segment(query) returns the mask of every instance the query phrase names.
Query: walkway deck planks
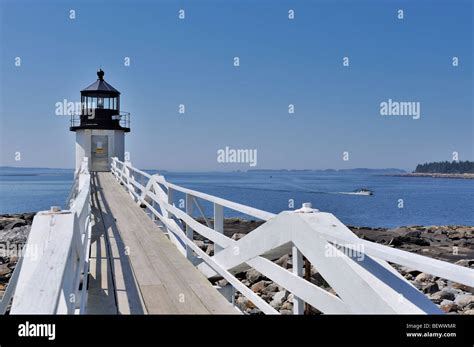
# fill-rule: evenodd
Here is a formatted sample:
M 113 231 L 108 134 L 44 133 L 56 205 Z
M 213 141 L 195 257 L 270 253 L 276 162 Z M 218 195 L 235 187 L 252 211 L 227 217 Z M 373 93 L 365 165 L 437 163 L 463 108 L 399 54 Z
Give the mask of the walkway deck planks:
M 97 195 L 97 203 L 101 219 L 109 241 L 109 258 L 114 279 L 115 293 L 118 309 L 118 313 L 142 313 L 140 309 L 149 314 L 234 314 L 238 312 L 209 282 L 175 247 L 163 232 L 130 197 L 124 189 L 108 171 L 94 174 L 93 180 L 94 190 Z

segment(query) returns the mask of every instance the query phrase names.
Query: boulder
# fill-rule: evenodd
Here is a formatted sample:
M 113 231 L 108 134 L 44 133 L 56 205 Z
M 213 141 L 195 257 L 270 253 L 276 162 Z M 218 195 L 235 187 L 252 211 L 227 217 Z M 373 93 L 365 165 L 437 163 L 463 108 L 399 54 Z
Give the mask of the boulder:
M 279 309 L 285 300 L 288 295 L 288 292 L 285 290 L 283 290 L 278 292 L 273 296 L 273 300 L 270 303 L 271 306 L 276 309 Z
M 443 300 L 440 305 L 440 309 L 444 312 L 446 313 L 454 311 L 457 309 L 457 305 L 451 300 Z
M 412 244 L 420 246 L 429 246 L 430 242 L 422 238 L 406 236 L 396 236 L 392 241 L 392 245 L 397 246 L 395 247 L 400 246 L 406 244 Z
M 205 245 L 204 241 L 200 240 L 194 240 L 194 242 L 201 250 L 205 251 L 206 249 L 206 243 Z
M 14 228 L 24 226 L 29 224 L 24 220 L 20 219 L 16 219 L 5 225 L 3 229 L 5 230 L 9 230 L 14 229 Z
M 251 286 L 251 290 L 256 293 L 263 293 L 265 291 L 266 285 L 266 281 L 262 280 L 256 283 Z
M 287 254 L 284 255 L 278 259 L 275 263 L 280 266 L 286 269 L 288 269 L 288 263 L 290 256 Z
M 0 242 L 19 243 L 25 243 L 27 239 L 31 226 L 29 225 L 23 225 L 25 226 L 20 226 L 9 229 L 10 230 L 4 229 L 0 235 Z
M 456 260 L 455 264 L 458 265 L 466 267 L 474 267 L 474 259 L 462 259 L 457 261 Z
M 436 303 L 440 303 L 444 300 L 454 301 L 456 297 L 459 293 L 457 290 L 449 288 L 446 288 L 434 293 L 429 296 L 429 299 Z
M 8 230 L 12 228 L 10 227 L 6 227 L 15 223 L 16 222 L 24 222 L 24 221 L 16 217 L 0 216 L 0 230 Z
M 238 240 L 245 236 L 247 234 L 241 233 L 234 233 L 231 238 L 231 239 L 236 240 Z
M 404 266 L 400 266 L 402 267 L 399 267 L 399 271 L 403 274 L 409 274 L 414 277 L 418 276 L 421 272 L 421 271 L 414 269 L 409 268 Z
M 447 285 L 446 281 L 442 280 L 443 279 L 439 279 L 434 282 L 438 285 L 438 286 L 440 290 L 441 290 L 447 286 Z
M 246 277 L 248 281 L 252 284 L 257 282 L 263 279 L 264 277 L 263 275 L 253 268 L 246 271 Z
M 470 294 L 461 294 L 455 297 L 454 303 L 460 307 L 465 307 L 472 303 L 474 303 L 474 295 Z
M 223 287 L 227 285 L 228 284 L 230 283 L 225 279 L 220 279 L 222 280 L 217 281 L 216 284 L 221 287 Z
M 429 274 L 425 273 L 420 273 L 415 277 L 415 281 L 420 282 L 429 282 L 433 280 L 433 276 Z
M 293 304 L 288 301 L 286 301 L 286 303 L 285 301 L 281 307 L 281 310 L 288 310 L 292 311 L 293 309 Z
M 441 289 L 437 286 L 439 285 L 435 282 L 430 282 L 428 283 L 422 287 L 423 292 L 429 294 L 433 294 L 439 291 Z
M 243 296 L 239 296 L 236 301 L 236 304 L 240 309 L 245 311 L 247 309 L 254 309 L 255 307 L 255 305 L 249 300 L 245 297 Z
M 209 244 L 208 246 L 207 244 L 206 254 L 209 255 L 213 255 L 214 253 L 214 244 Z
M 453 289 L 448 288 L 444 288 L 439 292 L 440 294 L 441 299 L 446 300 L 453 300 L 455 299 L 455 295 L 459 292 L 453 290 Z
M 453 283 L 451 286 L 452 288 L 461 290 L 466 292 L 473 293 L 474 293 L 474 287 L 471 287 L 464 284 L 457 283 Z
M 12 271 L 8 266 L 8 264 L 0 264 L 0 276 L 4 276 L 8 274 Z
M 273 282 L 269 282 L 271 283 L 266 287 L 266 292 L 271 293 L 277 292 L 283 289 L 282 287 L 281 287 L 277 284 Z
M 405 236 L 416 238 L 419 238 L 421 235 L 421 231 L 417 230 L 411 230 L 413 231 L 408 231 Z

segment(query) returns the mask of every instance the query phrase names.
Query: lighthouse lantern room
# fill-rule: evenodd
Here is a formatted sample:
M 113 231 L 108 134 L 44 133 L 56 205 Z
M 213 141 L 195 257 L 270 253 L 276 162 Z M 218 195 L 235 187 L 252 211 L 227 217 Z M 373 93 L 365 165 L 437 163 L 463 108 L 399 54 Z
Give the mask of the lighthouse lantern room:
M 97 73 L 98 79 L 88 87 L 81 91 L 81 112 L 71 116 L 71 123 L 70 130 L 76 132 L 76 170 L 78 170 L 84 158 L 88 157 L 90 171 L 110 171 L 111 157 L 117 157 L 123 161 L 124 159 L 124 137 L 125 133 L 130 131 L 130 113 L 120 112 L 120 92 L 104 80 L 104 72 L 100 69 Z

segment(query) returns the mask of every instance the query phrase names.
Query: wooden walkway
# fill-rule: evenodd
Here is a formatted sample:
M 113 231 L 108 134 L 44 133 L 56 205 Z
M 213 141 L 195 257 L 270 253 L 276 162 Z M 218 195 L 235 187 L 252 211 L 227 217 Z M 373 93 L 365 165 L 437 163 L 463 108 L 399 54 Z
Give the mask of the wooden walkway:
M 124 189 L 109 172 L 92 173 L 92 204 L 93 220 L 90 267 L 91 276 L 89 284 L 88 313 L 106 314 L 236 314 L 236 310 L 209 282 L 175 247 L 163 232 L 130 197 Z

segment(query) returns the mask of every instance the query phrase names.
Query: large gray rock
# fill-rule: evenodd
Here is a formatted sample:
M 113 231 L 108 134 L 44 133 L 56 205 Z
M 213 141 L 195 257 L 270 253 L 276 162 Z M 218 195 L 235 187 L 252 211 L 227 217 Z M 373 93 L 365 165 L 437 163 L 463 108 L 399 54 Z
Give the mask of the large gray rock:
M 293 307 L 293 304 L 287 300 L 288 301 L 285 301 L 281 307 L 281 310 L 288 310 L 292 311 Z
M 234 233 L 231 238 L 231 239 L 236 240 L 238 240 L 245 236 L 247 234 L 241 233 Z
M 286 254 L 284 255 L 278 259 L 275 263 L 280 266 L 286 269 L 288 269 L 288 264 L 290 257 L 288 254 Z
M 8 266 L 8 264 L 0 264 L 0 276 L 5 276 L 5 275 L 10 273 L 12 271 Z
M 440 308 L 443 312 L 447 313 L 453 311 L 454 311 L 457 309 L 457 305 L 452 301 L 450 300 L 443 300 L 440 305 Z
M 470 294 L 463 294 L 456 296 L 456 297 L 454 301 L 458 306 L 462 307 L 462 308 L 467 306 L 472 303 L 474 303 L 474 295 Z
M 433 294 L 439 291 L 440 289 L 437 283 L 435 282 L 430 282 L 426 284 L 422 287 L 423 292 L 429 294 Z
M 266 288 L 266 292 L 270 293 L 274 293 L 279 291 L 283 289 L 283 288 L 279 286 L 279 285 L 273 282 L 271 282 Z
M 441 299 L 446 300 L 454 300 L 456 295 L 457 294 L 460 292 L 450 288 L 444 288 L 440 291 L 440 295 Z
M 255 307 L 255 305 L 249 300 L 245 297 L 243 296 L 239 296 L 236 301 L 236 305 L 243 311 L 247 310 L 248 309 L 254 309 Z
M 213 255 L 214 253 L 214 244 L 208 244 L 206 250 L 206 254 L 209 255 Z
M 415 277 L 415 281 L 420 282 L 428 282 L 433 280 L 433 276 L 429 274 L 425 273 L 420 273 Z
M 268 283 L 267 281 L 262 280 L 256 283 L 251 286 L 252 291 L 256 293 L 261 293 L 265 292 L 265 289 Z
M 26 242 L 31 226 L 29 225 L 23 225 L 25 226 L 20 226 L 10 229 L 4 229 L 0 234 L 0 242 L 7 243 L 13 243 L 17 244 L 19 243 L 21 244 Z
M 273 296 L 273 300 L 270 303 L 271 306 L 276 309 L 279 309 L 288 296 L 288 292 L 285 290 L 283 290 L 278 292 Z
M 206 245 L 204 241 L 200 240 L 194 240 L 194 242 L 201 250 L 205 251 L 206 249 Z
M 248 281 L 252 284 L 263 279 L 264 277 L 263 275 L 253 268 L 246 271 L 246 277 Z

